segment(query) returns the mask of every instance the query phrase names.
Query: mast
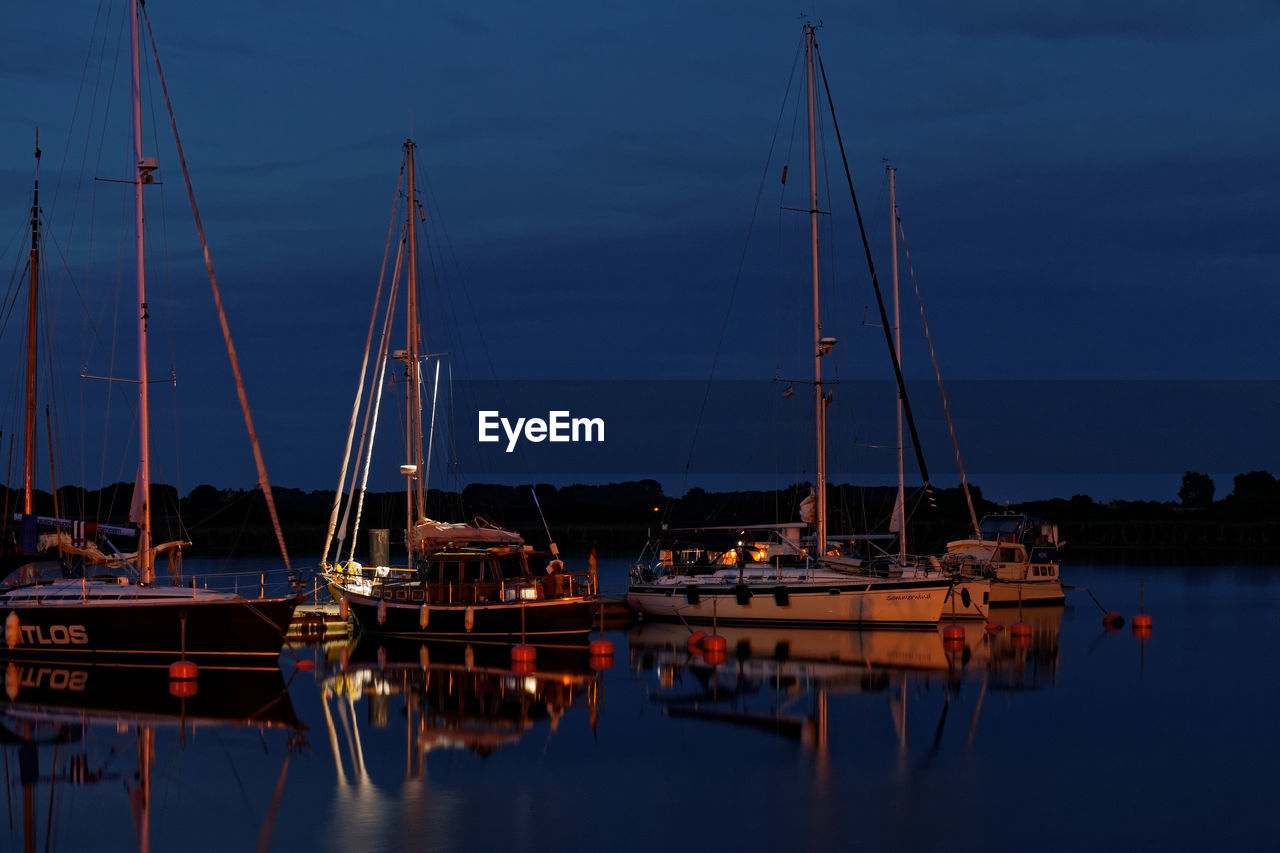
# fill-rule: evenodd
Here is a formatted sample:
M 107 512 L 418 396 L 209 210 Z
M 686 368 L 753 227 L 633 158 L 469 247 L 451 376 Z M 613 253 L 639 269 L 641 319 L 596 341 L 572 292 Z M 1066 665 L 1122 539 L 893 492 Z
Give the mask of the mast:
M 33 183 L 31 218 L 31 242 L 29 267 L 30 271 L 27 340 L 24 453 L 23 513 L 28 516 L 33 513 L 33 502 L 35 459 L 36 414 L 37 409 L 36 390 L 38 319 L 39 224 L 38 177 L 41 152 L 39 147 L 37 128 L 35 151 L 35 177 Z
M 896 168 L 888 167 L 890 199 L 890 241 L 893 291 L 893 338 L 894 350 L 899 366 L 901 363 L 901 330 L 900 307 L 899 268 L 897 242 Z M 905 566 L 907 551 L 905 520 L 905 487 L 903 417 L 902 397 L 898 395 L 896 403 L 897 443 L 897 463 L 898 471 L 897 492 L 891 525 L 891 529 L 899 534 L 899 557 Z
M 410 487 L 413 497 L 408 503 L 410 516 L 408 531 L 414 530 L 416 523 L 425 519 L 425 505 L 421 414 L 420 347 L 420 326 L 418 308 L 415 213 L 417 208 L 414 157 L 415 143 L 410 139 L 404 143 L 407 163 L 407 207 L 406 218 L 407 240 L 407 343 L 405 362 L 408 374 L 407 401 L 408 428 L 406 432 L 407 456 L 412 469 Z
M 822 384 L 821 358 L 830 347 L 822 337 L 819 298 L 819 234 L 816 143 L 814 52 L 814 27 L 806 22 L 804 27 L 807 83 L 809 179 L 813 317 L 814 329 L 814 369 L 816 445 L 815 559 L 824 556 L 826 552 L 827 523 L 826 512 L 826 450 L 825 399 Z
M 150 433 L 149 414 L 147 324 L 148 319 L 146 290 L 143 185 L 151 182 L 155 161 L 143 157 L 142 144 L 139 9 L 139 0 L 130 0 L 131 30 L 132 112 L 133 151 L 136 171 L 134 185 L 135 219 L 135 239 L 138 317 L 137 340 L 138 378 L 139 465 L 133 505 L 139 509 L 138 518 L 132 519 L 138 526 L 138 566 L 141 583 L 149 583 L 153 580 L 154 562 L 151 552 L 149 440 Z

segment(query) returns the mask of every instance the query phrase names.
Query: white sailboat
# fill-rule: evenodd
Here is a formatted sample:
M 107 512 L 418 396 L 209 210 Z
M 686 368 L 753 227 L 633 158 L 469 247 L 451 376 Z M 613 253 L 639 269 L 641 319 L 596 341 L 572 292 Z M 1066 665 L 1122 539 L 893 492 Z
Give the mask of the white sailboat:
M 823 334 L 820 306 L 819 223 L 815 70 L 817 48 L 812 24 L 803 27 L 808 127 L 810 276 L 812 284 L 813 324 L 812 342 L 816 464 L 812 502 L 802 510 L 803 523 L 711 527 L 679 532 L 682 539 L 671 545 L 655 544 L 648 550 L 651 561 L 634 567 L 627 593 L 627 603 L 645 617 L 699 623 L 794 625 L 833 627 L 871 626 L 933 628 L 942 616 L 952 583 L 944 576 L 906 576 L 899 570 L 874 575 L 862 560 L 840 557 L 828 529 L 826 466 L 827 436 L 826 413 L 829 397 L 823 383 L 823 358 L 830 353 L 837 340 Z M 715 548 L 692 545 L 693 537 L 718 534 L 724 543 Z
M 281 578 L 279 592 L 269 594 L 265 573 L 251 585 L 255 594 L 212 588 L 177 578 L 174 583 L 157 583 L 154 565 L 159 554 L 176 555 L 187 541 L 152 542 L 150 454 L 152 445 L 149 392 L 148 319 L 147 266 L 145 258 L 144 190 L 154 182 L 157 159 L 143 154 L 140 53 L 142 8 L 137 0 L 128 5 L 131 40 L 131 149 L 134 172 L 124 183 L 132 184 L 136 291 L 137 376 L 124 382 L 137 387 L 138 471 L 129 523 L 103 523 L 36 514 L 34 503 L 36 307 L 40 242 L 38 194 L 33 193 L 30 307 L 29 314 L 23 508 L 14 518 L 20 532 L 0 571 L 0 619 L 5 624 L 0 659 L 85 664 L 108 663 L 163 667 L 182 662 L 184 677 L 192 672 L 186 665 L 275 669 L 297 601 L 292 578 Z M 114 547 L 113 537 L 136 538 L 136 546 L 127 554 Z M 269 500 L 269 485 L 258 453 L 260 482 Z M 240 375 L 224 322 L 233 369 Z

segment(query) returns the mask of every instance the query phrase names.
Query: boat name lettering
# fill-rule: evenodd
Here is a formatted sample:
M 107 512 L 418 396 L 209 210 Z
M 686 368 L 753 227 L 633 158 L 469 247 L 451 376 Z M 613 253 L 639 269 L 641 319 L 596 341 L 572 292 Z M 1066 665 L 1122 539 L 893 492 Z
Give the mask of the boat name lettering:
M 919 592 L 921 593 L 897 594 L 890 594 L 886 599 L 890 601 L 907 600 L 922 600 L 930 598 L 930 593 L 926 592 Z
M 85 645 L 89 642 L 85 625 L 49 625 L 47 626 L 22 626 L 23 642 L 41 645 Z
M 47 687 L 54 690 L 82 691 L 86 689 L 87 685 L 88 672 L 84 670 L 76 670 L 37 668 L 23 668 L 20 679 L 20 687 L 28 689 Z
M 496 410 L 480 410 L 478 414 L 478 441 L 482 443 L 496 443 L 502 440 L 498 427 L 505 433 L 507 441 L 505 452 L 511 453 L 521 437 L 530 442 L 537 443 L 548 441 L 555 443 L 574 442 L 604 442 L 605 426 L 603 418 L 572 417 L 568 410 L 549 410 L 547 418 L 517 418 L 514 424 Z

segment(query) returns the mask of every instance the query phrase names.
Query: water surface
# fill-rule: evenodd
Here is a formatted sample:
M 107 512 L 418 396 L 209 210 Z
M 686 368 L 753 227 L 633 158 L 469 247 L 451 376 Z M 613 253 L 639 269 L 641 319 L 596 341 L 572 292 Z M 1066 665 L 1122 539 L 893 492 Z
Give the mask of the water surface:
M 1064 607 L 996 611 L 1002 632 L 969 624 L 962 644 L 929 632 L 721 631 L 730 643 L 723 660 L 688 647 L 688 628 L 653 624 L 606 630 L 615 648 L 611 667 L 572 651 L 541 650 L 534 668 L 513 670 L 506 649 L 366 642 L 285 650 L 279 679 L 201 678 L 196 697 L 173 697 L 164 681 L 134 681 L 94 671 L 81 695 L 49 673 L 19 685 L 2 718 L 7 815 L 0 848 L 81 850 L 529 850 L 988 850 L 1013 844 L 1072 851 L 1099 844 L 1134 849 L 1274 849 L 1270 768 L 1280 742 L 1273 719 L 1280 673 L 1280 571 L 1263 567 L 1139 567 L 1067 564 L 1063 577 L 1074 586 Z M 1142 605 L 1155 622 L 1149 636 L 1135 635 L 1128 623 Z M 605 563 L 605 588 L 622 588 L 626 565 Z M 1104 628 L 1100 606 L 1126 616 L 1120 631 Z M 1032 627 L 1026 641 L 1011 635 L 1018 620 Z

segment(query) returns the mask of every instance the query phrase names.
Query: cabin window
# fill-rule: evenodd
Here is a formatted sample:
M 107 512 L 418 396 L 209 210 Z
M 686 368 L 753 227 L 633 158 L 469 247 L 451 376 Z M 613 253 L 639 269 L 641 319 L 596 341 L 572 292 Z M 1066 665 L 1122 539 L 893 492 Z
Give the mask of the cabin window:
M 484 562 L 480 560 L 469 560 L 464 563 L 464 581 L 470 583 L 478 582 L 483 579 L 484 573 L 483 568 Z
M 439 571 L 438 576 L 434 579 L 441 583 L 457 583 L 460 577 L 461 565 L 460 561 L 454 560 L 445 560 L 438 564 Z
M 520 578 L 524 576 L 523 565 L 519 559 L 511 558 L 512 559 L 496 560 L 490 570 L 497 569 L 493 573 L 505 580 L 511 580 Z

